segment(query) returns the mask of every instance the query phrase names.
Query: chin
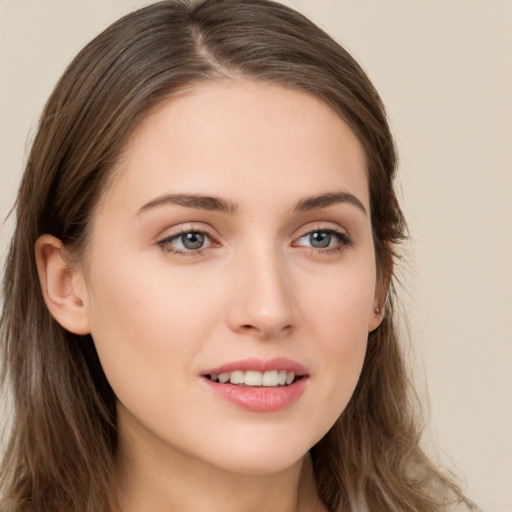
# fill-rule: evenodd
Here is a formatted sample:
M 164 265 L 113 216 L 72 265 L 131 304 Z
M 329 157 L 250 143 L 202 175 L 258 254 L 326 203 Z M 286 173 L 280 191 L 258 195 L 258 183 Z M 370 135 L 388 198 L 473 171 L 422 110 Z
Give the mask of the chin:
M 264 452 L 253 456 L 247 455 L 247 457 L 240 454 L 239 453 L 235 460 L 229 459 L 230 460 L 219 461 L 219 465 L 225 470 L 231 473 L 250 475 L 271 475 L 283 472 L 289 469 L 293 466 L 301 462 L 303 458 L 307 453 L 307 451 L 293 454 L 287 453 L 285 457 L 275 456 L 277 455 Z
M 320 437 L 302 436 L 297 432 L 293 435 L 286 431 L 279 434 L 274 428 L 274 432 L 260 433 L 245 432 L 240 439 L 230 436 L 225 445 L 223 442 L 215 443 L 215 453 L 209 453 L 213 464 L 230 472 L 242 474 L 267 475 L 278 473 L 286 470 L 300 462 Z

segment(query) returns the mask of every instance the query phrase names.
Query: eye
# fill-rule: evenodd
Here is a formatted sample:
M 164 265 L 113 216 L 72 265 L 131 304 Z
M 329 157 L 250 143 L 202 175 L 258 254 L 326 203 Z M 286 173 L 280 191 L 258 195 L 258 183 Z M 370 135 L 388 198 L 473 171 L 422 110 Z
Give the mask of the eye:
M 346 247 L 352 245 L 351 239 L 345 233 L 330 229 L 319 229 L 308 232 L 297 240 L 294 245 L 299 246 L 312 247 L 310 248 L 321 250 L 341 250 Z
M 158 243 L 163 249 L 169 252 L 178 254 L 183 253 L 188 253 L 193 252 L 198 253 L 203 249 L 210 247 L 213 243 L 210 237 L 206 232 L 195 230 L 190 230 L 188 231 L 182 231 L 178 234 L 172 235 L 162 240 Z

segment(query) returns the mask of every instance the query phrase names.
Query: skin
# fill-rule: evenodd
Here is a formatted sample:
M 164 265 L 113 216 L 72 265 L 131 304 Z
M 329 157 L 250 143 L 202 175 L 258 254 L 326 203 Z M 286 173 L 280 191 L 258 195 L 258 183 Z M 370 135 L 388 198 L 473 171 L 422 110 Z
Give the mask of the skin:
M 375 265 L 365 161 L 359 142 L 341 118 L 313 96 L 263 83 L 232 81 L 200 86 L 165 101 L 142 122 L 128 142 L 111 187 L 104 193 L 92 220 L 90 244 L 85 258 L 79 265 L 69 265 L 61 241 L 45 234 L 35 246 L 43 291 L 52 314 L 65 328 L 78 333 L 91 333 L 106 374 L 118 398 L 119 444 L 119 493 L 124 512 L 184 510 L 234 511 L 271 510 L 289 511 L 324 510 L 316 497 L 307 453 L 341 415 L 358 381 L 364 357 L 368 333 L 382 321 L 376 309 L 383 300 Z M 285 356 L 307 367 L 308 377 L 303 394 L 295 403 L 275 412 L 249 412 L 211 392 L 200 373 L 208 369 L 251 357 L 266 359 Z M 211 195 L 229 204 L 224 211 L 161 200 L 167 194 Z M 180 232 L 205 232 L 203 248 L 187 250 Z M 300 209 L 306 198 L 345 193 L 330 204 Z M 329 243 L 321 248 L 311 234 Z

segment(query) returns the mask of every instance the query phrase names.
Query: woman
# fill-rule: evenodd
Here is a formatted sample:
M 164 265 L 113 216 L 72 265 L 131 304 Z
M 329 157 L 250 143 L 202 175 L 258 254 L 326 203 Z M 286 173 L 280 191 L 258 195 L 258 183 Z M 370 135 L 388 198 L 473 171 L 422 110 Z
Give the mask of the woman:
M 471 507 L 455 484 L 435 467 L 421 451 L 410 390 L 394 327 L 392 274 L 397 245 L 404 237 L 405 224 L 392 187 L 397 157 L 380 98 L 357 63 L 327 35 L 291 9 L 265 0 L 209 0 L 198 3 L 165 1 L 133 13 L 111 26 L 80 52 L 57 85 L 43 113 L 18 196 L 16 228 L 5 272 L 2 336 L 5 377 L 12 383 L 16 417 L 1 471 L 4 512 L 41 510 L 84 511 L 228 510 L 437 511 L 456 506 Z

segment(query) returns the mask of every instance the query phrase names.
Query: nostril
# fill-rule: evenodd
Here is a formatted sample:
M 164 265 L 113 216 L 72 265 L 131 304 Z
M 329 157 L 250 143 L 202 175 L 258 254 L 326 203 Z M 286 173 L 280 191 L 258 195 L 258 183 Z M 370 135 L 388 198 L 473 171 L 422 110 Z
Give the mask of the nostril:
M 239 326 L 239 331 L 248 333 L 255 332 L 259 333 L 265 337 L 281 334 L 289 334 L 293 330 L 293 326 L 290 324 L 286 325 L 281 328 L 276 330 L 272 329 L 259 328 L 255 325 L 249 324 L 244 324 Z

